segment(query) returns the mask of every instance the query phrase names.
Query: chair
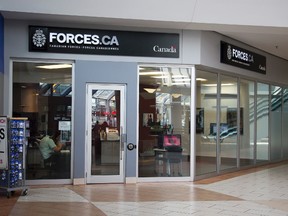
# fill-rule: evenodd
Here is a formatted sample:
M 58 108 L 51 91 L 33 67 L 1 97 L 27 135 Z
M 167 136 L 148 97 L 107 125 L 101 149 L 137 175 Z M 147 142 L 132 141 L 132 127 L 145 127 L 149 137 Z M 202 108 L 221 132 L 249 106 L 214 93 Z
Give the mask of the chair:
M 172 171 L 174 177 L 175 171 L 175 169 L 174 168 L 177 163 L 178 167 L 178 175 L 181 176 L 182 176 L 182 163 L 183 159 L 182 152 L 183 150 L 181 146 L 168 146 L 170 147 L 165 147 L 166 152 L 165 153 L 165 158 L 167 161 L 167 172 L 168 176 L 171 176 L 171 171 Z
M 167 160 L 165 156 L 166 152 L 166 150 L 164 149 L 156 149 L 155 151 L 154 149 L 155 155 L 155 171 L 157 175 L 158 173 L 158 176 L 162 176 L 167 175 Z M 162 168 L 162 173 L 160 170 L 161 166 Z
M 40 165 L 41 163 L 41 168 L 47 172 L 48 176 L 54 175 L 52 174 L 55 173 L 56 168 L 56 164 L 55 161 L 54 161 L 50 159 L 44 159 L 43 155 L 40 149 L 40 142 L 38 142 L 37 145 L 38 150 L 41 156 L 41 160 Z

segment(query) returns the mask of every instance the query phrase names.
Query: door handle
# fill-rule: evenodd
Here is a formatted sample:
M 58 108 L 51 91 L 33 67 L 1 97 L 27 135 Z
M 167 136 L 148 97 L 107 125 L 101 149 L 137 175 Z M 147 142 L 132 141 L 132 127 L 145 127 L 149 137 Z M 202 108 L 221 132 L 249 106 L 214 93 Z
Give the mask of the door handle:
M 127 146 L 127 148 L 130 152 L 131 151 L 134 149 L 136 149 L 136 145 L 132 144 L 134 143 L 129 143 Z
M 124 143 L 126 142 L 127 138 L 127 134 L 124 134 L 123 132 L 123 128 L 121 125 L 120 130 L 120 135 L 121 133 L 120 138 L 120 160 L 122 160 L 122 154 L 124 150 Z

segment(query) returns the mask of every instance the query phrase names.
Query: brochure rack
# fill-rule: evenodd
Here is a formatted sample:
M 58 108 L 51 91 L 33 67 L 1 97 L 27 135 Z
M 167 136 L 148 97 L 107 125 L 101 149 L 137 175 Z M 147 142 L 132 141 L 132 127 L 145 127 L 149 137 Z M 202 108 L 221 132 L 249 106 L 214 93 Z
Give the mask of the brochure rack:
M 0 189 L 3 189 L 7 191 L 7 198 L 10 198 L 13 193 L 17 190 L 22 190 L 22 195 L 27 195 L 28 189 L 25 184 L 26 172 L 25 168 L 26 166 L 26 147 L 28 142 L 27 138 L 29 135 L 29 123 L 26 118 L 12 118 L 0 117 L 0 131 L 2 131 L 2 138 L 0 141 L 0 146 L 2 150 L 0 152 L 2 154 L 0 158 Z M 6 131 L 4 130 L 6 125 Z

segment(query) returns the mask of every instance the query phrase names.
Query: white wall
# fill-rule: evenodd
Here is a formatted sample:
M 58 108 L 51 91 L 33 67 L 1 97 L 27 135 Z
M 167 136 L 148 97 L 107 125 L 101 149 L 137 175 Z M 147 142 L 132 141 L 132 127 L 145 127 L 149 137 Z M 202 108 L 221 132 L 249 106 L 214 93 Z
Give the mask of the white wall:
M 239 1 L 233 0 L 203 0 L 199 1 L 193 0 L 184 0 L 178 1 L 168 0 L 148 0 L 144 1 L 126 0 L 119 1 L 111 0 L 84 0 L 80 1 L 74 0 L 53 0 L 47 1 L 27 0 L 23 1 L 15 0 L 0 0 L 1 11 L 8 12 L 23 12 L 30 16 L 34 14 L 68 15 L 78 19 L 85 17 L 91 19 L 96 18 L 104 22 L 106 18 L 118 19 L 116 21 L 120 22 L 126 19 L 148 21 L 160 21 L 170 22 L 174 22 L 183 27 L 188 24 L 192 25 L 207 24 L 220 24 L 258 26 L 267 26 L 288 27 L 288 15 L 287 10 L 288 4 L 288 0 L 243 0 Z

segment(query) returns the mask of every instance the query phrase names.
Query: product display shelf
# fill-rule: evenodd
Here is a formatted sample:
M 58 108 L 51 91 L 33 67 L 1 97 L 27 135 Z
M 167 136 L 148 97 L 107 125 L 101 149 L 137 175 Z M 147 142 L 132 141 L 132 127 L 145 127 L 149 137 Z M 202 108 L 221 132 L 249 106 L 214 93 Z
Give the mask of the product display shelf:
M 26 147 L 28 142 L 27 138 L 29 135 L 29 123 L 26 118 L 7 118 L 7 145 L 6 149 L 8 156 L 6 157 L 7 161 L 6 164 L 6 168 L 0 170 L 0 189 L 3 189 L 7 191 L 7 198 L 10 198 L 13 193 L 18 190 L 22 190 L 22 195 L 26 196 L 28 192 L 28 188 L 25 183 L 26 175 L 26 169 L 25 171 L 26 163 Z

